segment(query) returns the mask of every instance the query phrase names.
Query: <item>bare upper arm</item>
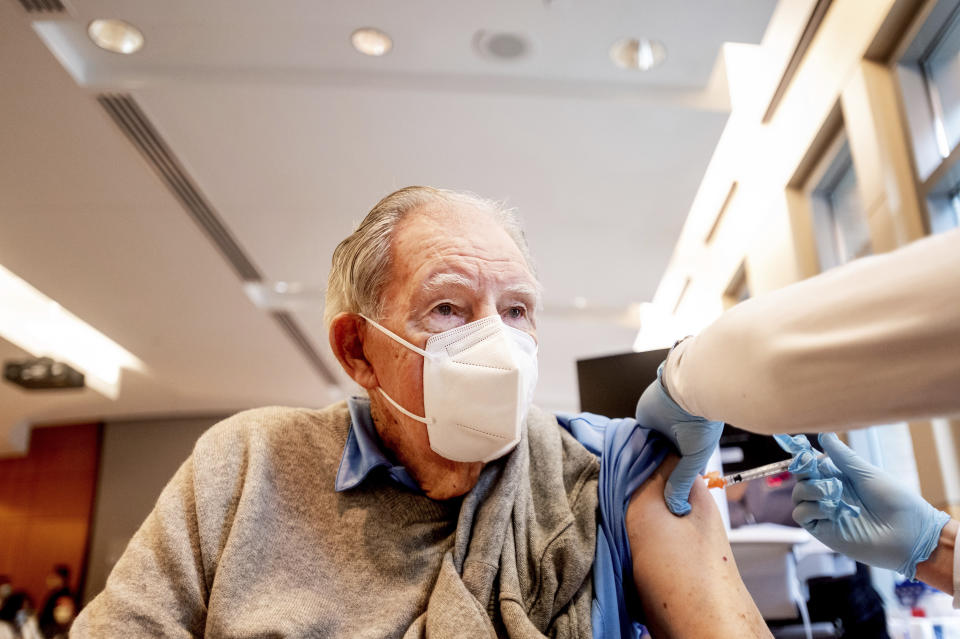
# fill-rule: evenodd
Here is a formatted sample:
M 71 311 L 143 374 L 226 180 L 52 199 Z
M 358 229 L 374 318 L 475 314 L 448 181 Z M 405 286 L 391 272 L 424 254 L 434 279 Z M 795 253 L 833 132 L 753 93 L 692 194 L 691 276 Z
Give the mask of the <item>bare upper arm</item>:
M 678 458 L 671 454 L 644 484 L 634 492 L 627 510 L 626 525 L 633 562 L 633 575 L 646 622 L 655 637 L 771 637 L 768 629 L 741 579 L 732 554 L 723 523 L 715 503 L 702 482 L 696 482 L 690 496 L 692 512 L 682 518 L 667 511 L 663 496 L 664 485 Z

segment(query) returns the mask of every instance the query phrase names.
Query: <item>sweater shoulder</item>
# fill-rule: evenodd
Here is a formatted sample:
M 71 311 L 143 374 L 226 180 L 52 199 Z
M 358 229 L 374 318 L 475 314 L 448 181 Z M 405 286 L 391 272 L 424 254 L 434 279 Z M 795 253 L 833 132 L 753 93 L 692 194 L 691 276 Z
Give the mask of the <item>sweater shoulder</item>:
M 320 490 L 325 486 L 333 487 L 335 474 L 349 427 L 350 419 L 346 401 L 318 410 L 274 406 L 242 411 L 214 425 L 198 439 L 189 462 L 191 471 L 188 489 L 194 494 L 203 555 L 209 559 L 209 566 L 216 566 L 237 516 L 256 519 L 265 504 L 277 499 L 299 500 L 305 490 Z M 305 477 L 303 469 L 311 470 Z
M 203 466 L 212 461 L 219 467 L 224 462 L 244 463 L 251 458 L 310 454 L 315 455 L 326 450 L 341 452 L 349 429 L 350 417 L 346 401 L 318 409 L 272 406 L 251 409 L 240 412 L 219 422 L 206 431 L 198 440 L 193 451 L 194 465 Z

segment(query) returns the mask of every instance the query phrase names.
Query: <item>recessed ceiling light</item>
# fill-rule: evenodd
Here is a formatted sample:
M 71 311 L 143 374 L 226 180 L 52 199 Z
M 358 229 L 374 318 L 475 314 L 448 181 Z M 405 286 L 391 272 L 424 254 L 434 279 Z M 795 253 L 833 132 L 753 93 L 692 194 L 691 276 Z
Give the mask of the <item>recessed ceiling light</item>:
M 88 35 L 97 46 L 106 50 L 123 54 L 131 54 L 140 50 L 144 43 L 144 36 L 138 28 L 124 21 L 117 19 L 95 19 L 88 26 Z
M 624 38 L 614 43 L 610 49 L 611 60 L 619 67 L 626 69 L 645 71 L 660 65 L 666 58 L 666 49 L 661 42 L 645 38 Z
M 351 41 L 355 49 L 361 53 L 371 56 L 381 56 L 389 52 L 392 47 L 392 41 L 387 34 L 377 29 L 368 27 L 355 30 L 351 36 Z

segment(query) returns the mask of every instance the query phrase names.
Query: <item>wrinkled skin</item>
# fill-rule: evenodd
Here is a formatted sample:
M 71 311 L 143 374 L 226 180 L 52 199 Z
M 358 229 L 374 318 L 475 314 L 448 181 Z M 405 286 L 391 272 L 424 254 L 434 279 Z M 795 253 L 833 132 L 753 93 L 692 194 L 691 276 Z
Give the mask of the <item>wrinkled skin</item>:
M 385 307 L 379 323 L 421 349 L 431 335 L 498 313 L 505 323 L 536 337 L 535 313 L 538 285 L 518 247 L 496 219 L 467 205 L 429 204 L 406 215 L 395 230 L 391 250 L 391 266 L 384 295 Z M 423 357 L 395 342 L 356 314 L 342 313 L 335 317 L 330 328 L 330 344 L 346 372 L 370 394 L 371 411 L 378 434 L 397 462 L 401 463 L 430 498 L 441 500 L 463 495 L 475 485 L 484 464 L 478 462 L 456 462 L 443 458 L 430 448 L 425 425 L 395 410 L 376 389 L 380 387 L 403 407 L 417 415 L 423 415 Z

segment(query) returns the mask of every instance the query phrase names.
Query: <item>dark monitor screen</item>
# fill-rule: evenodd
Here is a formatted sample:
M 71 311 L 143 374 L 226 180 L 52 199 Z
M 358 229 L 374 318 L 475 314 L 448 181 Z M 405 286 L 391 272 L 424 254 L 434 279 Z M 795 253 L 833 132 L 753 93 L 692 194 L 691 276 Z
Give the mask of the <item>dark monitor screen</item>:
M 659 349 L 650 351 L 628 353 L 578 360 L 577 365 L 581 411 L 593 413 L 613 418 L 635 416 L 637 400 L 644 390 L 656 377 L 657 367 L 663 362 L 670 349 Z
M 650 351 L 635 352 L 578 360 L 577 365 L 581 410 L 613 418 L 634 416 L 637 402 L 644 389 L 655 379 L 657 369 L 668 353 L 669 348 Z M 788 455 L 779 448 L 771 436 L 750 433 L 726 424 L 719 448 L 739 449 L 736 456 L 724 464 L 724 472 L 734 472 L 785 459 Z

